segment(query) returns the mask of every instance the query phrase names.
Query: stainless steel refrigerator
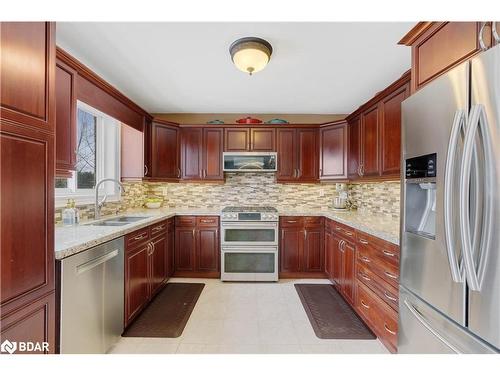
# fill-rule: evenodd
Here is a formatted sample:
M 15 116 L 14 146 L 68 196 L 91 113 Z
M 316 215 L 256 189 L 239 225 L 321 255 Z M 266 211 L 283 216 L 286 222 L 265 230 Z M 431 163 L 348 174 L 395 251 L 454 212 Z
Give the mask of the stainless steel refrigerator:
M 404 181 L 402 188 L 401 257 L 398 349 L 399 353 L 495 353 L 500 351 L 500 46 L 495 46 L 432 82 L 403 102 L 403 155 Z

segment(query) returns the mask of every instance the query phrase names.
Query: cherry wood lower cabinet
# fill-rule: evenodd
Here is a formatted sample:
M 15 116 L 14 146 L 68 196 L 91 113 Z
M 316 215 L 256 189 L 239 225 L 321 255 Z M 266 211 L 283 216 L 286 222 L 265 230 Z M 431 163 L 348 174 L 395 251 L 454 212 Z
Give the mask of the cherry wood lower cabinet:
M 292 217 L 280 217 L 280 277 L 284 278 L 303 277 L 324 277 L 325 268 L 324 237 L 324 225 L 322 217 Z
M 168 243 L 172 241 L 169 235 L 169 229 L 173 224 L 173 220 L 169 219 L 138 230 L 127 235 L 125 239 L 126 246 L 125 253 L 125 327 L 140 313 L 149 302 L 161 289 L 168 280 L 169 272 L 169 260 L 171 257 L 169 250 L 173 247 Z
M 201 277 L 216 278 L 220 277 L 220 257 L 219 234 L 219 217 L 215 216 L 177 216 L 175 226 L 175 245 L 174 268 L 174 276 L 187 277 Z

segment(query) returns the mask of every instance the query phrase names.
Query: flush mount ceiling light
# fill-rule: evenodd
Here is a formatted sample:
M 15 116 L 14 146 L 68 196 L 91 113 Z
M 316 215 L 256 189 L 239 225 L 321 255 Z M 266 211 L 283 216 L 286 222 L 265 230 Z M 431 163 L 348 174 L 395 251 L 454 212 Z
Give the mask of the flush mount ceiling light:
M 235 65 L 238 69 L 251 75 L 265 68 L 269 61 L 272 53 L 272 47 L 269 42 L 263 39 L 255 37 L 247 37 L 236 40 L 232 43 L 229 49 L 232 60 Z

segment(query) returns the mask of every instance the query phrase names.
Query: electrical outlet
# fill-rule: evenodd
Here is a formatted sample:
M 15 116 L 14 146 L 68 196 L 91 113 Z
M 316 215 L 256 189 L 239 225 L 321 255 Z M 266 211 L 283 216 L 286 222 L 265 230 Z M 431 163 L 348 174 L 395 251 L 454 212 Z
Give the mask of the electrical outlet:
M 167 186 L 163 186 L 162 189 L 162 193 L 163 195 L 167 195 Z
M 319 197 L 323 197 L 325 194 L 324 190 L 322 189 L 320 189 L 319 192 Z

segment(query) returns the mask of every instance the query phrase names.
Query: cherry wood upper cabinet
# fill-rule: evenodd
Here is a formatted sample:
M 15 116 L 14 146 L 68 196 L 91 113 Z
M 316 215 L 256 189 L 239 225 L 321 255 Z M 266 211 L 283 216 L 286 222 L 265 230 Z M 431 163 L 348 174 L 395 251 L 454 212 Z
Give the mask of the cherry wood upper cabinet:
M 223 180 L 224 176 L 222 162 L 223 144 L 223 138 L 224 136 L 223 129 L 217 128 L 218 129 L 210 128 L 204 128 L 203 133 L 203 166 L 204 172 L 203 177 L 207 180 Z
M 346 121 L 339 124 L 326 127 L 320 129 L 320 165 L 319 176 L 321 180 L 346 179 L 347 177 L 347 135 L 348 131 Z
M 259 151 L 263 152 L 270 151 L 275 151 L 275 138 L 276 130 L 273 128 L 225 128 L 225 144 L 224 151 L 232 152 L 247 151 Z
M 358 116 L 348 122 L 348 137 L 349 141 L 348 150 L 348 175 L 349 179 L 358 179 L 360 176 L 360 168 L 361 129 L 361 125 L 360 116 Z
M 250 146 L 251 151 L 260 151 L 264 152 L 269 151 L 275 151 L 276 148 L 275 143 L 275 138 L 276 130 L 273 128 L 250 128 L 250 137 L 251 141 Z
M 200 180 L 204 176 L 202 175 L 203 169 L 202 165 L 203 161 L 202 159 L 203 147 L 203 128 L 184 128 L 180 130 L 181 136 L 181 163 L 182 179 L 191 180 Z
M 176 181 L 181 177 L 181 173 L 179 159 L 179 151 L 178 147 L 179 143 L 179 131 L 178 127 L 153 121 L 151 132 L 151 153 L 152 175 L 151 177 L 156 178 Z
M 277 130 L 277 143 L 278 163 L 277 182 L 317 182 L 319 174 L 318 130 L 314 128 L 284 128 Z
M 380 172 L 382 176 L 389 176 L 391 175 L 398 176 L 400 172 L 401 156 L 401 120 L 402 116 L 401 105 L 402 101 L 408 97 L 409 93 L 409 88 L 407 84 L 391 94 L 381 100 L 380 105 L 380 152 L 381 170 Z
M 50 132 L 54 131 L 55 123 L 54 119 L 55 115 L 54 107 L 55 103 L 54 89 L 55 63 L 55 23 L 43 22 L 1 22 L 0 27 L 1 43 L 1 55 L 0 74 L 1 78 L 0 91 L 1 118 L 10 120 Z
M 0 65 L 0 177 L 1 184 L 0 205 L 1 209 L 0 232 L 0 316 L 1 338 L 16 341 L 49 342 L 51 350 L 55 349 L 54 237 L 55 111 L 55 24 L 42 22 L 1 22 L 0 27 L 1 44 Z
M 361 123 L 361 164 L 360 171 L 362 176 L 378 176 L 380 164 L 379 163 L 379 109 L 378 105 L 374 105 L 362 114 Z
M 75 88 L 76 80 L 76 71 L 57 59 L 56 66 L 55 83 L 56 113 L 56 176 L 65 177 L 69 177 L 75 169 L 76 159 L 76 140 L 77 136 L 76 121 L 76 92 Z
M 407 33 L 399 43 L 404 45 L 411 46 L 412 53 L 411 82 L 411 91 L 415 92 L 434 79 L 438 77 L 455 66 L 469 59 L 481 51 L 480 38 L 481 36 L 487 48 L 492 46 L 491 25 L 488 23 L 482 31 L 483 22 L 420 22 L 411 30 Z

